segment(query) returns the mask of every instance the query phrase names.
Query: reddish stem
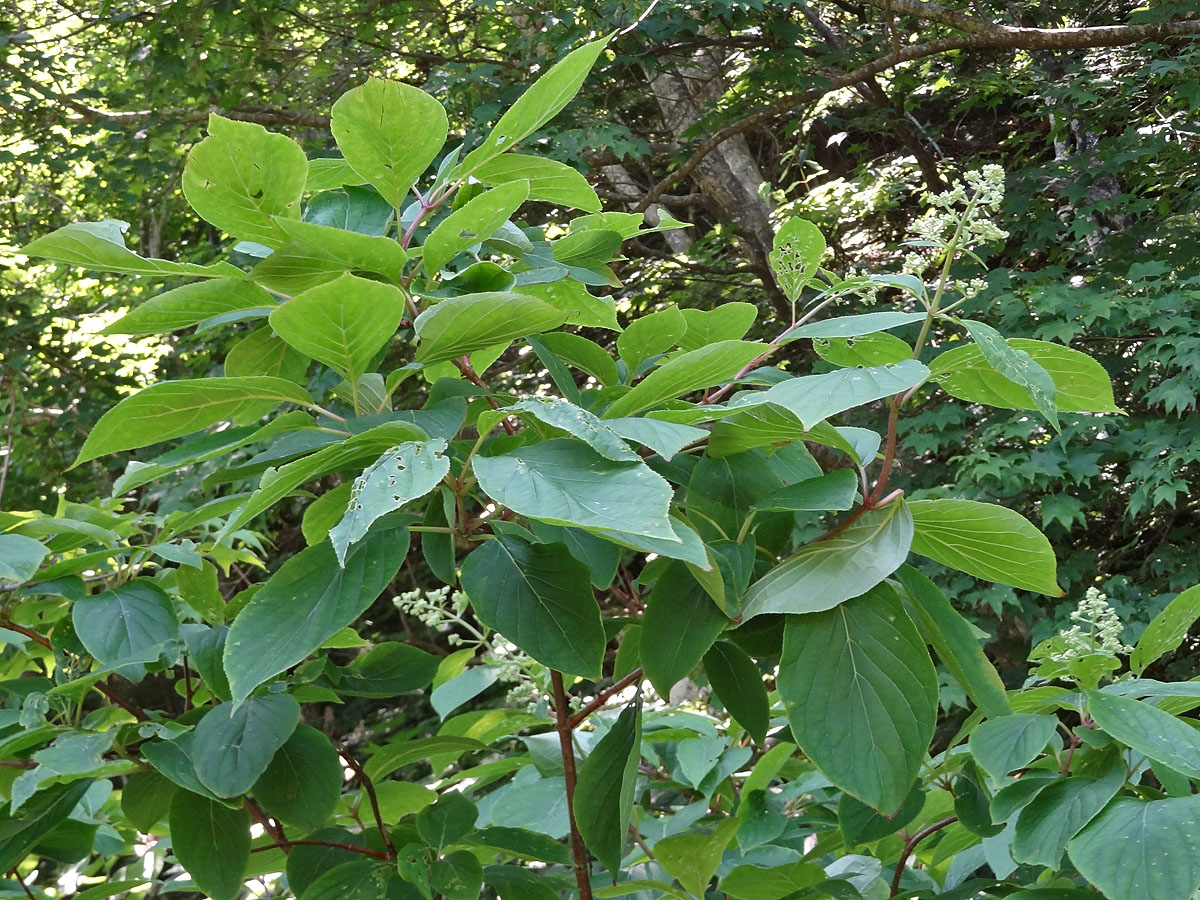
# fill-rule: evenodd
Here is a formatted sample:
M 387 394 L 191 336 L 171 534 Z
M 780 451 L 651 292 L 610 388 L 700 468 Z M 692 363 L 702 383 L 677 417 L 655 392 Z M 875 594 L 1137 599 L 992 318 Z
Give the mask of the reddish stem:
M 944 819 L 934 823 L 919 831 L 906 842 L 898 861 L 892 882 L 889 896 L 894 897 L 899 893 L 900 884 L 907 860 L 918 844 L 934 833 L 958 821 L 958 816 L 950 816 Z
M 357 760 L 353 756 L 343 749 L 339 752 L 343 759 L 355 773 L 368 797 L 377 826 L 388 852 L 388 859 L 395 859 L 397 855 L 396 850 L 382 817 L 375 789 L 372 781 Z
M 577 826 L 574 810 L 574 797 L 577 778 L 573 742 L 571 718 L 568 714 L 569 707 L 562 673 L 551 669 L 555 709 L 555 726 L 559 737 L 564 773 L 574 867 L 580 900 L 593 900 L 589 874 L 588 854 Z
M 250 852 L 264 852 L 271 849 L 281 848 L 285 850 L 292 846 L 307 845 L 332 847 L 369 856 L 386 861 L 390 861 L 386 853 L 346 843 L 307 839 L 289 841 L 286 845 L 277 843 L 254 848 Z
M 569 720 L 569 725 L 572 730 L 576 728 L 589 716 L 604 705 L 613 696 L 642 677 L 642 668 L 639 667 L 599 693 L 596 697 L 578 712 L 571 716 Z

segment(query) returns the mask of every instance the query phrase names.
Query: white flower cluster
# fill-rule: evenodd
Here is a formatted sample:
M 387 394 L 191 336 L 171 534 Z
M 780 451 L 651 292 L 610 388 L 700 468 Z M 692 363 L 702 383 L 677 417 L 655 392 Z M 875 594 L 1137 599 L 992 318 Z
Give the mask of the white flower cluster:
M 1070 619 L 1078 624 L 1059 634 L 1064 642 L 1063 650 L 1050 655 L 1050 659 L 1056 662 L 1064 662 L 1089 656 L 1098 655 L 1113 657 L 1131 653 L 1134 648 L 1123 643 L 1120 638 L 1124 627 L 1105 595 L 1094 587 L 1087 590 L 1085 597 L 1071 614 Z
M 990 165 L 966 173 L 962 180 L 956 180 L 947 191 L 926 198 L 932 209 L 913 224 L 911 234 L 916 241 L 924 245 L 921 250 L 906 254 L 901 263 L 903 272 L 920 276 L 930 267 L 942 265 L 945 250 L 966 251 L 982 244 L 1006 238 L 1009 234 L 997 226 L 989 217 L 998 211 L 1004 195 L 1004 169 L 996 165 Z M 982 289 L 983 283 L 977 279 L 966 282 L 957 282 L 951 286 L 968 297 Z
M 467 597 L 461 592 L 455 590 L 452 594 L 449 585 L 426 591 L 418 589 L 401 593 L 393 602 L 401 612 L 414 617 L 424 624 L 432 628 L 439 628 L 444 625 L 460 622 L 467 603 Z

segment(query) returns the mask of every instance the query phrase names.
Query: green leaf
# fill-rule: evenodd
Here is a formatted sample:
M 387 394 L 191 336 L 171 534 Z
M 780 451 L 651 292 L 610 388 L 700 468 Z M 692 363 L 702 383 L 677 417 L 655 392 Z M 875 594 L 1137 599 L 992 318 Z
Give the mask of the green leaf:
M 601 863 L 615 876 L 619 870 L 629 822 L 631 817 L 640 751 L 642 724 L 640 697 L 635 704 L 625 708 L 616 721 L 590 752 L 580 768 L 574 800 L 574 808 L 578 829 L 586 845 Z
M 1113 803 L 1068 844 L 1069 856 L 1086 880 L 1099 888 L 1109 900 L 1175 900 L 1193 896 L 1200 887 L 1200 837 L 1196 825 L 1200 815 L 1200 795 L 1148 802 L 1123 797 Z
M 529 184 L 529 199 L 547 202 L 570 208 L 582 209 L 589 212 L 600 212 L 601 204 L 595 191 L 583 176 L 574 168 L 556 160 L 519 154 L 505 154 L 494 158 L 475 169 L 473 175 L 485 184 L 497 185 L 519 180 L 527 180 Z
M 398 208 L 404 205 L 409 190 L 442 149 L 448 130 L 447 116 L 440 103 L 422 90 L 402 83 L 372 78 L 363 85 L 345 93 L 333 104 L 330 127 L 345 160 L 357 173 L 371 183 L 391 205 Z
M 1127 746 L 1152 760 L 1193 778 L 1200 778 L 1200 731 L 1178 718 L 1150 703 L 1088 689 L 1086 693 L 1089 714 L 1100 729 Z
M 380 698 L 393 697 L 426 687 L 432 682 L 438 667 L 438 658 L 418 648 L 398 642 L 386 642 L 377 645 L 366 653 L 355 657 L 350 664 L 339 670 L 338 691 L 344 695 Z
M 685 351 L 691 351 L 718 341 L 742 339 L 754 323 L 758 310 L 753 304 L 741 302 L 726 302 L 709 311 L 704 311 L 697 309 L 684 309 L 682 312 L 687 328 L 679 343 L 680 348 Z
M 1056 582 L 1056 563 L 1053 549 L 1045 536 L 1019 513 L 1000 505 L 969 500 L 942 499 L 909 502 L 914 527 L 912 551 L 949 567 L 992 582 L 1035 591 L 1055 597 L 1065 594 Z
M 706 430 L 686 425 L 646 418 L 629 418 L 608 419 L 604 424 L 624 438 L 648 447 L 668 461 L 685 447 L 696 443 L 707 438 L 708 434 Z
M 852 469 L 838 469 L 832 472 L 789 485 L 753 505 L 755 509 L 762 511 L 839 511 L 852 509 L 859 487 L 859 478 Z
M 417 740 L 397 740 L 376 751 L 366 764 L 365 769 L 367 776 L 377 781 L 385 777 L 398 769 L 416 762 L 428 760 L 434 757 L 459 756 L 468 751 L 486 750 L 488 746 L 473 738 L 445 735 Z
M 417 888 L 405 881 L 397 871 L 395 863 L 382 863 L 365 859 L 360 855 L 354 854 L 352 860 L 324 870 L 308 885 L 303 894 L 304 900 L 420 900 L 421 895 Z
M 178 791 L 172 801 L 170 811 L 170 825 L 173 854 L 191 876 L 197 887 L 214 900 L 234 900 L 240 893 L 250 858 L 250 814 L 244 809 L 231 809 L 220 803 L 186 791 Z
M 326 542 L 306 549 L 287 560 L 254 596 L 233 622 L 226 641 L 224 663 L 235 703 L 240 704 L 259 684 L 307 657 L 334 633 L 353 622 L 374 601 L 394 577 L 406 556 L 409 542 L 407 528 L 395 527 L 375 529 L 348 554 L 344 567 L 339 566 L 332 546 Z
M 18 583 L 28 581 L 35 576 L 39 567 L 49 552 L 46 546 L 31 538 L 14 534 L 1 534 L 0 539 L 0 578 Z
M 534 397 L 523 400 L 501 410 L 506 413 L 510 411 L 528 413 L 548 425 L 566 432 L 582 440 L 607 459 L 628 462 L 639 462 L 642 458 L 630 449 L 618 433 L 591 413 L 563 399 Z
M 901 499 L 863 515 L 851 526 L 827 539 L 807 544 L 752 585 L 744 598 L 742 617 L 743 621 L 765 613 L 807 613 L 828 610 L 849 599 L 865 593 L 891 574 L 905 561 L 912 540 L 913 524 L 907 505 Z
M 177 790 L 176 785 L 164 776 L 154 771 L 141 771 L 130 774 L 121 790 L 121 809 L 123 814 L 138 831 L 149 834 L 168 814 L 172 799 Z
M 663 365 L 651 372 L 632 389 L 609 406 L 603 417 L 609 419 L 634 415 L 690 393 L 726 382 L 769 349 L 759 342 L 731 341 L 718 342 L 674 357 Z
M 566 363 L 593 377 L 602 385 L 609 386 L 615 385 L 619 378 L 616 364 L 608 353 L 596 343 L 578 335 L 558 332 L 541 336 L 539 340 Z
M 1100 364 L 1084 353 L 1050 342 L 1013 338 L 1006 341 L 1014 352 L 1023 353 L 1048 373 L 1055 387 L 1055 403 L 1059 412 L 1120 412 L 1114 401 L 1111 378 Z M 945 391 L 958 399 L 1009 409 L 1038 409 L 1029 390 L 1005 377 L 990 363 L 979 345 L 966 345 L 949 350 L 936 357 L 930 365 L 931 377 Z
M 622 897 L 651 890 L 660 892 L 677 900 L 692 900 L 692 896 L 667 882 L 654 879 L 633 879 L 598 888 L 593 891 L 593 896 L 597 898 L 607 898 Z M 551 900 L 548 896 L 545 900 Z
M 835 365 L 844 367 L 871 366 L 897 363 L 911 358 L 913 350 L 909 344 L 898 338 L 884 332 L 880 332 L 859 337 L 841 338 L 813 338 L 813 350 L 823 359 Z
M 730 715 L 760 746 L 764 743 L 770 719 L 770 713 L 768 697 L 761 673 L 754 661 L 735 645 L 725 641 L 717 641 L 703 657 L 705 671 L 716 697 Z
M 654 846 L 655 859 L 661 867 L 678 880 L 685 889 L 695 896 L 704 896 L 708 885 L 715 874 L 726 848 L 737 832 L 739 824 L 737 819 L 732 818 L 723 820 L 710 834 L 690 833 L 673 835 L 657 841 Z
M 1017 819 L 1011 853 L 1016 861 L 1056 870 L 1061 868 L 1063 854 L 1068 842 L 1107 806 L 1126 781 L 1124 762 L 1117 762 L 1103 778 L 1072 777 L 1056 781 L 1039 792 L 1021 811 Z
M 105 334 L 145 335 L 171 332 L 195 325 L 210 319 L 243 311 L 258 311 L 264 317 L 277 303 L 267 291 L 242 277 L 229 277 L 191 283 L 161 293 L 141 304 L 101 332 Z
M 771 387 L 764 395 L 764 401 L 783 407 L 795 415 L 807 429 L 836 414 L 883 398 L 900 394 L 923 382 L 930 372 L 923 364 L 914 360 L 907 360 L 898 364 L 857 369 L 842 369 L 825 374 L 797 377 Z
M 665 309 L 636 318 L 618 337 L 616 343 L 619 356 L 625 363 L 628 380 L 632 380 L 643 362 L 651 357 L 664 353 L 677 346 L 687 330 L 687 321 L 677 306 L 670 306 Z
M 558 327 L 565 319 L 564 313 L 541 300 L 530 296 L 508 292 L 492 292 L 466 295 L 442 301 L 421 313 L 414 324 L 419 342 L 416 359 L 427 364 L 451 359 L 501 343 L 506 343 L 528 334 L 536 334 Z
M 310 726 L 301 724 L 278 750 L 261 776 L 253 786 L 253 794 L 272 815 L 304 832 L 311 832 L 324 825 L 333 813 L 341 794 L 343 779 L 343 766 L 336 750 L 325 734 Z
M 679 542 L 669 522 L 668 511 L 673 494 L 668 482 L 643 464 L 619 463 L 604 458 L 582 443 L 566 439 L 555 439 L 495 456 L 475 458 L 474 470 L 483 491 L 496 502 L 520 514 L 555 524 L 602 530 Z
M 704 543 L 696 531 L 680 519 L 672 516 L 668 521 L 676 540 L 671 540 L 633 535 L 612 529 L 594 528 L 588 529 L 594 534 L 618 545 L 644 553 L 653 553 L 672 559 L 682 560 L 703 570 L 708 570 L 712 568 Z
M 138 578 L 99 594 L 83 598 L 72 606 L 72 620 L 75 630 L 87 651 L 105 666 L 111 666 L 132 658 L 139 657 L 179 635 L 179 623 L 169 597 L 153 580 Z
M 282 378 L 288 381 L 302 384 L 306 380 L 309 358 L 298 352 L 276 335 L 270 326 L 262 326 L 243 338 L 231 347 L 224 361 L 224 376 L 229 377 L 258 376 L 263 375 Z
M 887 815 L 900 808 L 915 780 L 931 740 L 937 716 L 938 680 L 925 646 L 894 589 L 883 584 L 828 611 L 787 617 L 777 685 L 796 741 L 813 762 L 834 784 Z
M 446 847 L 454 843 L 473 829 L 479 813 L 477 807 L 461 793 L 454 791 L 448 791 L 440 796 L 436 803 L 423 809 L 416 817 L 417 831 L 425 842 L 440 853 Z
M 358 185 L 365 184 L 367 180 L 357 173 L 343 157 L 319 157 L 309 159 L 309 170 L 305 189 L 307 193 L 335 190 L 347 185 Z
M 886 311 L 839 317 L 818 321 L 799 327 L 787 336 L 788 341 L 806 338 L 814 339 L 847 338 L 872 334 L 924 320 L 927 314 L 923 312 L 909 313 Z
M 176 581 L 181 599 L 207 622 L 211 624 L 221 624 L 225 617 L 225 601 L 220 591 L 218 575 L 216 567 L 206 559 L 199 570 L 189 566 L 181 566 L 176 569 Z
M 460 168 L 460 176 L 474 173 L 481 165 L 513 147 L 548 122 L 570 102 L 582 85 L 584 80 L 610 39 L 606 37 L 577 48 L 552 67 L 533 84 L 502 116 L 486 139 L 467 156 Z
M 483 869 L 478 859 L 469 851 L 456 851 L 435 862 L 433 866 L 432 888 L 448 900 L 479 900 L 483 883 Z
M 285 294 L 294 295 L 335 279 L 348 270 L 357 270 L 375 273 L 396 284 L 401 281 L 407 257 L 399 242 L 385 236 L 369 235 L 313 223 L 277 219 L 277 224 L 288 240 L 285 244 L 256 266 L 251 273 L 252 279 L 268 288 Z
M 1192 626 L 1200 617 L 1200 584 L 1180 593 L 1160 612 L 1153 618 L 1139 639 L 1130 657 L 1130 668 L 1135 675 L 1140 675 L 1148 665 L 1180 646 Z
M 490 826 L 471 833 L 459 843 L 477 847 L 483 847 L 505 855 L 527 860 L 538 860 L 566 866 L 571 864 L 571 854 L 566 846 L 544 834 L 523 828 Z
M 736 900 L 782 900 L 817 884 L 825 879 L 825 873 L 818 863 L 798 860 L 793 862 L 766 868 L 753 865 L 739 865 L 722 878 L 719 889 Z
M 263 774 L 275 753 L 288 739 L 296 729 L 300 714 L 299 703 L 288 694 L 270 694 L 260 697 L 251 697 L 237 705 L 231 702 L 222 703 L 209 712 L 196 727 L 192 755 L 194 769 L 199 780 L 217 797 L 235 797 L 247 793 Z
M 244 278 L 244 273 L 236 267 L 223 261 L 213 265 L 201 265 L 141 257 L 124 247 L 124 233 L 129 227 L 128 223 L 117 220 L 104 220 L 99 222 L 70 224 L 38 239 L 19 251 L 27 256 L 48 259 L 57 263 L 116 273 L 166 278 L 184 276 Z
M 425 272 L 431 277 L 435 275 L 459 253 L 487 239 L 504 224 L 529 197 L 530 183 L 522 180 L 500 185 L 473 198 L 441 220 L 425 240 L 422 247 Z
M 137 448 L 193 433 L 216 423 L 228 420 L 240 425 L 253 422 L 284 402 L 310 406 L 313 401 L 307 392 L 292 382 L 267 376 L 231 378 L 210 378 L 161 382 L 150 386 L 123 400 L 101 417 L 88 436 L 73 466 L 110 453 Z
M 781 288 L 792 303 L 796 303 L 803 289 L 815 275 L 826 249 L 826 242 L 820 231 L 813 223 L 801 218 L 792 218 L 783 224 L 774 237 L 773 248 L 769 255 L 769 261 Z
M 90 778 L 52 786 L 33 795 L 16 814 L 10 813 L 6 803 L 0 815 L 0 870 L 8 872 L 15 868 L 45 836 L 67 819 L 93 782 Z
M 961 324 L 967 329 L 985 359 L 1004 379 L 1025 390 L 1031 398 L 1036 409 L 1042 413 L 1056 431 L 1060 431 L 1056 394 L 1057 388 L 1049 372 L 1028 353 L 1011 347 L 996 330 L 980 322 L 962 319 Z
M 1043 751 L 1055 733 L 1057 720 L 1054 716 L 1037 714 L 1014 714 L 991 719 L 976 727 L 969 737 L 969 748 L 976 762 L 995 779 L 999 780 L 1011 772 L 1024 767 Z
M 838 798 L 837 811 L 838 822 L 848 847 L 869 843 L 896 833 L 912 822 L 922 810 L 926 800 L 926 794 L 918 786 L 909 793 L 900 809 L 894 815 L 886 816 L 848 794 L 844 793 Z
M 615 302 L 609 297 L 596 297 L 589 292 L 586 286 L 573 278 L 564 278 L 551 282 L 521 285 L 521 292 L 543 300 L 566 314 L 565 324 L 601 328 L 616 331 L 621 330 L 616 317 Z
M 271 326 L 283 340 L 300 352 L 333 368 L 352 382 L 366 370 L 372 358 L 391 338 L 405 313 L 405 299 L 399 288 L 344 273 L 338 278 L 300 294 L 275 309 L 269 319 Z
M 680 560 L 672 560 L 664 566 L 649 596 L 641 622 L 640 649 L 644 673 L 661 697 L 669 697 L 672 688 L 698 665 L 730 622 Z
M 588 566 L 571 556 L 565 543 L 529 544 L 517 538 L 498 535 L 471 553 L 462 567 L 461 583 L 480 622 L 501 634 L 546 667 L 592 679 L 599 678 L 606 640 L 600 612 L 592 592 Z
M 191 150 L 183 171 L 182 188 L 190 206 L 204 220 L 231 235 L 276 248 L 283 242 L 273 217 L 299 219 L 301 197 L 307 177 L 308 161 L 301 147 L 286 136 L 268 133 L 261 125 L 230 120 L 212 113 L 208 123 L 208 136 Z
M 930 579 L 913 567 L 904 564 L 895 575 L 905 589 L 906 607 L 912 615 L 927 643 L 935 650 L 937 657 L 971 699 L 987 717 L 994 719 L 1012 713 L 1003 683 L 995 668 L 984 653 L 971 626 Z
M 329 532 L 329 538 L 340 564 L 344 566 L 348 549 L 363 539 L 373 523 L 383 516 L 400 509 L 406 504 L 433 491 L 449 472 L 450 460 L 444 455 L 447 445 L 443 439 L 424 442 L 407 442 L 389 450 L 373 463 L 355 480 L 348 508 L 343 517 Z

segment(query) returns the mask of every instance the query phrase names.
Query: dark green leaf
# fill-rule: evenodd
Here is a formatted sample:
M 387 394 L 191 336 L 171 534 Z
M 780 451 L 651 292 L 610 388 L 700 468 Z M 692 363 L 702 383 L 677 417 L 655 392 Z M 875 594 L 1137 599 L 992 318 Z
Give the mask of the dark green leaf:
M 155 826 L 167 816 L 177 787 L 172 781 L 155 771 L 138 771 L 128 776 L 121 790 L 121 810 L 130 823 L 140 832 L 151 833 Z
M 454 843 L 471 831 L 478 816 L 478 808 L 460 792 L 450 791 L 441 795 L 436 803 L 423 809 L 416 817 L 416 827 L 422 839 L 430 846 L 439 852 L 444 848 Z
M 415 691 L 428 686 L 432 682 L 438 667 L 438 658 L 416 647 L 396 642 L 385 642 L 358 656 L 348 665 L 341 669 L 337 689 L 343 695 L 379 698 L 388 698 Z
M 852 509 L 859 487 L 858 475 L 851 469 L 838 469 L 830 473 L 812 478 L 787 486 L 755 504 L 754 508 L 763 511 L 840 511 Z
M 1190 724 L 1149 703 L 1089 689 L 1086 693 L 1089 714 L 1095 722 L 1096 726 L 1120 742 L 1157 763 L 1167 766 L 1192 778 L 1200 778 L 1200 732 Z
M 340 797 L 343 780 L 343 767 L 337 752 L 327 737 L 315 728 L 301 724 L 275 754 L 265 771 L 252 788 L 254 795 L 272 815 L 307 833 L 321 827 L 332 814 Z
M 300 714 L 299 704 L 289 694 L 270 694 L 265 696 L 249 698 L 236 707 L 232 702 L 222 703 L 207 714 L 196 727 L 192 755 L 195 772 L 200 781 L 218 797 L 236 797 L 248 792 L 263 774 L 275 753 L 286 742 L 296 729 Z
M 240 892 L 250 857 L 250 814 L 244 809 L 233 809 L 185 790 L 176 792 L 171 804 L 169 820 L 174 855 L 191 876 L 197 887 L 214 900 L 234 900 Z
M 1016 821 L 1015 835 L 1011 852 L 1016 861 L 1056 869 L 1061 868 L 1063 854 L 1068 842 L 1107 806 L 1125 782 L 1125 765 L 1119 761 L 1110 767 L 1110 771 L 1102 778 L 1071 777 L 1057 781 L 1042 790 L 1021 811 Z
M 969 746 L 975 761 L 989 774 L 998 780 L 1014 770 L 1024 767 L 1045 749 L 1056 729 L 1057 721 L 1054 716 L 1035 714 L 1014 714 L 991 719 L 976 728 L 970 735 Z
M 638 702 L 622 711 L 617 720 L 591 751 L 580 768 L 574 806 L 578 829 L 586 845 L 601 863 L 615 876 L 619 869 L 628 826 L 632 813 L 633 797 L 640 754 L 642 716 L 640 698 Z
M 672 688 L 695 668 L 730 622 L 688 570 L 685 564 L 672 559 L 662 570 L 649 597 L 641 622 L 640 650 L 645 674 L 661 697 L 669 697 Z
M 0 813 L 0 871 L 8 872 L 15 868 L 30 852 L 39 841 L 67 818 L 92 784 L 92 779 L 83 779 L 53 786 L 34 794 L 15 814 L 10 813 L 7 807 Z
M 717 641 L 704 656 L 703 661 L 706 674 L 717 698 L 734 720 L 761 746 L 765 739 L 770 717 L 768 697 L 761 673 L 753 660 L 735 645 L 724 641 Z
M 179 625 L 169 597 L 154 581 L 142 577 L 99 594 L 81 599 L 73 605 L 72 618 L 75 630 L 88 652 L 105 666 L 115 665 L 124 660 L 139 657 L 179 635 Z

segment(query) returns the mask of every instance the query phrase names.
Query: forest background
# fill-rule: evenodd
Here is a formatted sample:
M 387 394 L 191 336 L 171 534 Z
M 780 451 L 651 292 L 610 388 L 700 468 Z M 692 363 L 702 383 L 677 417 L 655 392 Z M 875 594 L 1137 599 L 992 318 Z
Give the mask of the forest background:
M 903 267 L 905 236 L 933 194 L 967 170 L 998 163 L 1006 172 L 1006 196 L 997 222 L 1009 236 L 989 251 L 987 280 L 968 310 L 1009 335 L 1065 343 L 1098 358 L 1112 379 L 1121 415 L 1068 416 L 1055 436 L 1032 413 L 933 400 L 901 423 L 900 439 L 912 451 L 893 478 L 913 498 L 963 497 L 999 503 L 1040 524 L 1054 547 L 1065 597 L 1055 599 L 942 571 L 935 580 L 988 637 L 987 650 L 1003 677 L 1020 684 L 1030 647 L 1070 624 L 1068 615 L 1090 586 L 1108 595 L 1132 642 L 1176 593 L 1200 581 L 1195 539 L 1200 508 L 1200 269 L 1197 265 L 1200 110 L 1200 46 L 1171 24 L 1196 14 L 1195 3 L 980 2 L 961 12 L 914 0 L 713 3 L 399 3 L 18 3 L 0 11 L 0 352 L 0 508 L 53 511 L 60 500 L 107 496 L 125 464 L 110 456 L 67 470 L 93 424 L 120 398 L 157 379 L 215 375 L 236 332 L 219 331 L 128 339 L 98 333 L 153 292 L 138 281 L 27 261 L 18 248 L 72 221 L 130 221 L 128 240 L 141 254 L 204 263 L 218 257 L 220 234 L 189 210 L 180 187 L 186 153 L 201 139 L 210 112 L 289 134 L 312 156 L 333 152 L 327 112 L 335 99 L 371 74 L 409 82 L 434 94 L 449 111 L 453 139 L 476 140 L 536 77 L 583 40 L 620 29 L 574 102 L 536 137 L 537 153 L 568 163 L 586 175 L 607 207 L 670 216 L 690 226 L 629 240 L 613 267 L 620 282 L 599 287 L 625 319 L 669 306 L 708 310 L 736 300 L 758 305 L 761 321 L 791 313 L 767 260 L 777 223 L 798 214 L 817 224 L 829 241 L 829 270 L 896 271 Z M 209 471 L 201 466 L 141 490 L 137 502 L 160 515 L 189 508 Z M 283 503 L 259 529 L 276 565 L 304 546 L 299 504 Z M 331 729 L 348 735 L 382 713 L 362 701 L 330 709 Z M 1196 651 L 1187 643 L 1154 670 L 1163 679 L 1192 677 Z M 525 375 L 516 352 L 492 366 L 489 380 L 519 392 Z M 952 731 L 968 705 L 954 679 L 944 676 L 940 702 Z M 412 634 L 421 627 L 392 609 L 371 621 L 380 634 Z M 803 341 L 774 358 L 773 365 L 822 371 Z M 220 585 L 230 595 L 262 574 L 236 563 Z

